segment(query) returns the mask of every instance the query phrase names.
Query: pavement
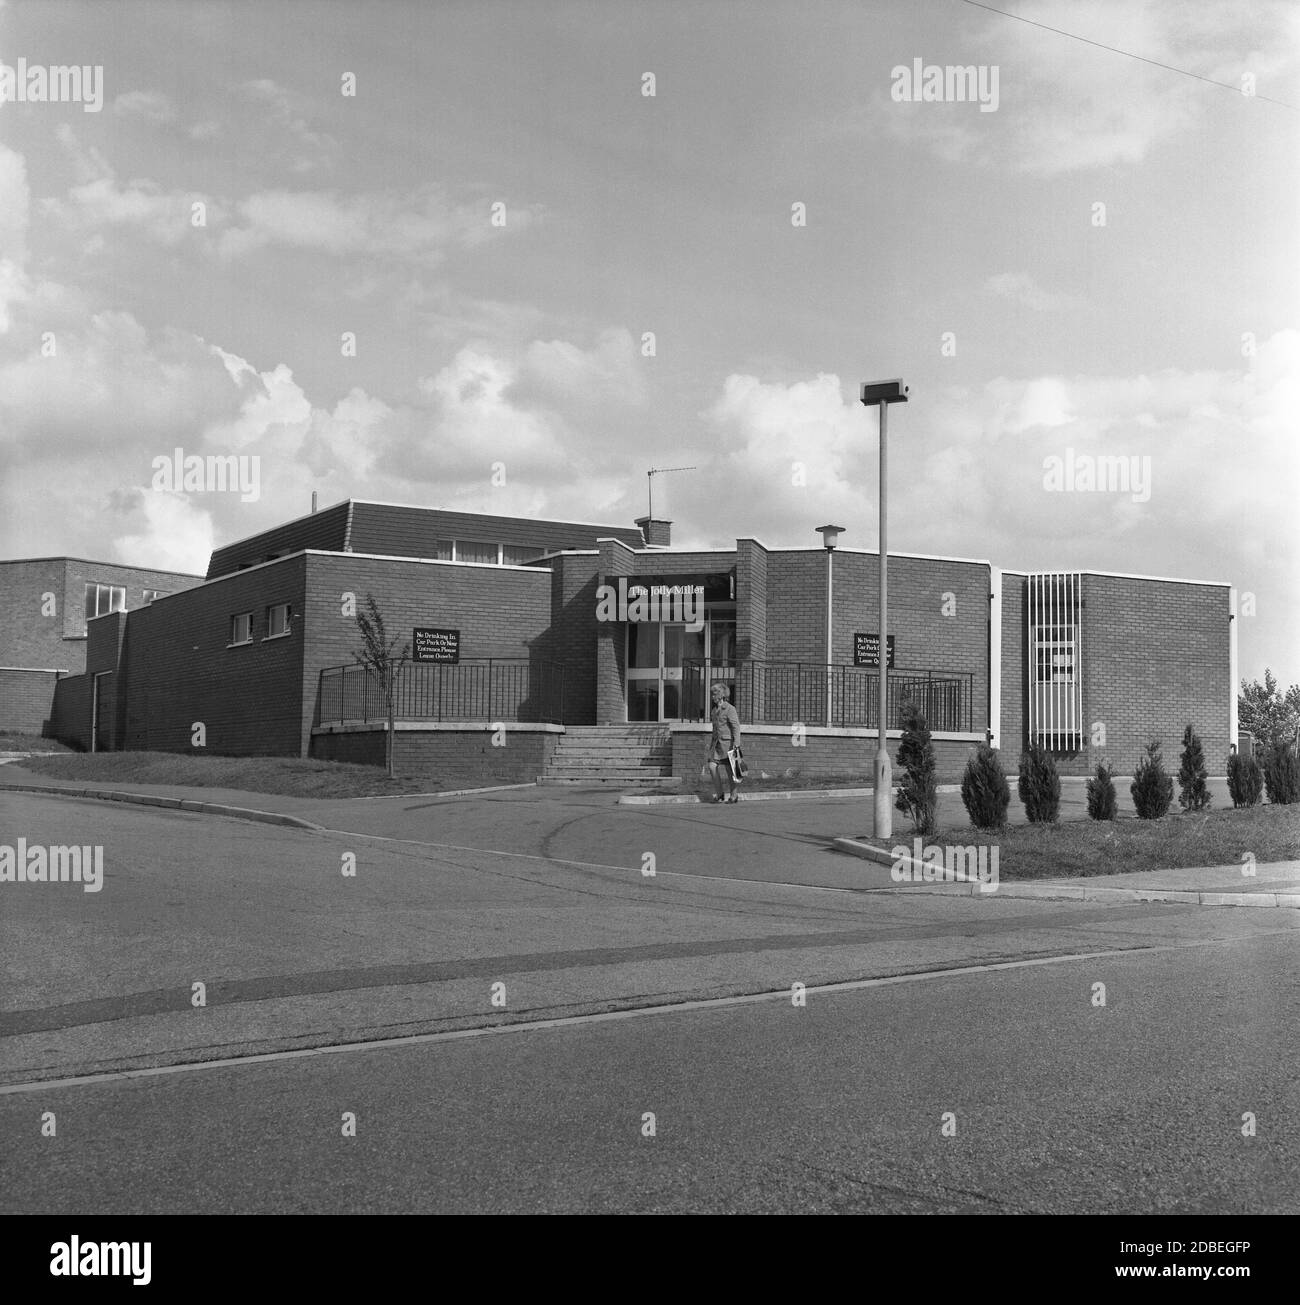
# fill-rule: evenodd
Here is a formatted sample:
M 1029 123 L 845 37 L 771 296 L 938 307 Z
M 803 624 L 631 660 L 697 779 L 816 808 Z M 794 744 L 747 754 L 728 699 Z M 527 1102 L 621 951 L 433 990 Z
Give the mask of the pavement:
M 370 835 L 455 850 L 509 850 L 582 864 L 607 864 L 609 848 L 625 841 L 631 827 L 645 831 L 636 858 L 652 853 L 661 871 L 880 892 L 992 895 L 975 885 L 955 883 L 896 883 L 888 873 L 893 857 L 841 831 L 858 826 L 871 789 L 769 791 L 745 794 L 736 806 L 701 804 L 688 795 L 619 795 L 606 788 L 499 787 L 460 793 L 324 799 L 273 795 L 221 788 L 62 782 L 24 771 L 20 757 L 8 764 L 0 789 L 165 807 L 284 826 Z M 1178 868 L 1090 877 L 1002 881 L 995 892 L 1003 896 L 1091 900 L 1165 901 L 1218 906 L 1300 908 L 1300 860 L 1257 864 L 1254 875 L 1243 875 L 1241 865 Z M 1085 781 L 1063 781 L 1062 820 L 1086 817 Z M 950 800 L 941 805 L 940 829 L 961 822 L 961 804 Z M 1223 779 L 1209 782 L 1216 805 L 1229 804 Z M 720 851 L 711 835 L 717 825 L 733 832 Z M 702 865 L 697 847 L 701 836 L 710 839 L 709 858 Z M 1014 797 L 1008 817 L 1016 824 L 1025 818 Z M 1128 790 L 1121 788 L 1121 817 Z M 901 831 L 896 841 L 911 845 Z

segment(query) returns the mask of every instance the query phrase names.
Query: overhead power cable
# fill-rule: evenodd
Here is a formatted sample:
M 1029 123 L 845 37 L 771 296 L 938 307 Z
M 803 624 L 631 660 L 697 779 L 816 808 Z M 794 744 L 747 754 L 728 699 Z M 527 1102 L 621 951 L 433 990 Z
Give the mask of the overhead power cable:
M 1241 87 L 1211 79 L 1187 70 L 1116 47 L 1108 45 L 983 3 L 978 0 L 962 0 L 962 2 L 995 14 L 1023 22 L 1041 29 L 1114 53 L 1127 57 L 1219 87 L 1241 95 Z M 1246 97 L 1268 102 L 1296 112 L 1297 106 L 1263 95 L 1254 94 Z

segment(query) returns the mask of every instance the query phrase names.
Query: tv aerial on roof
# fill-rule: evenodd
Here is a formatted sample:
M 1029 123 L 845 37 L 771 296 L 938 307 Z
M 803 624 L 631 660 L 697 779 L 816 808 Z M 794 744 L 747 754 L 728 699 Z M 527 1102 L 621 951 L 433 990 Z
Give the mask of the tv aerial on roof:
M 648 506 L 647 519 L 653 519 L 653 477 L 657 475 L 698 469 L 696 465 L 664 468 L 651 468 L 647 472 Z

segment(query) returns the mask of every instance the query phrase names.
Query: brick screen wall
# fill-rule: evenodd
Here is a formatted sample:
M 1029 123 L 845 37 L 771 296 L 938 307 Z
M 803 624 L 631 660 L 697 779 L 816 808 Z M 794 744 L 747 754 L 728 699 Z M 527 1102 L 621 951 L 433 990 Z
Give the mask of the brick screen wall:
M 373 592 L 391 636 L 399 634 L 408 642 L 416 625 L 460 629 L 460 658 L 549 659 L 543 637 L 551 622 L 551 575 L 544 569 L 507 568 L 430 562 L 380 560 L 354 555 L 308 554 L 306 575 L 305 652 L 296 698 L 304 704 L 297 748 L 299 755 L 309 755 L 312 725 L 317 718 L 320 671 L 352 662 L 361 642 L 354 617 L 343 615 L 344 594 L 354 594 L 358 610 L 363 610 L 366 593 Z M 571 672 L 565 667 L 566 699 Z

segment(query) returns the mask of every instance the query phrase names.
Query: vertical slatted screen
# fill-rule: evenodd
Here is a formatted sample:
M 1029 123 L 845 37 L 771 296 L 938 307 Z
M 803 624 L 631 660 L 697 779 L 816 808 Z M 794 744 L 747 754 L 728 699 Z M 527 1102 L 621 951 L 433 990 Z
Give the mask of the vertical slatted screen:
M 1029 679 L 1029 736 L 1051 750 L 1073 751 L 1082 745 L 1081 663 L 1080 656 L 1081 572 L 1042 572 L 1028 575 Z

